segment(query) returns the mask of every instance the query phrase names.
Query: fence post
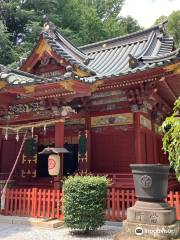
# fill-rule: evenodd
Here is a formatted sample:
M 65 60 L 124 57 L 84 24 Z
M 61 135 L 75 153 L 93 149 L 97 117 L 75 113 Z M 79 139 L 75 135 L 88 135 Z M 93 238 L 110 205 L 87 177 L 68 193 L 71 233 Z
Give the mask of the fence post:
M 116 220 L 115 216 L 116 206 L 116 201 L 115 203 L 116 199 L 115 194 L 115 189 L 113 186 L 112 191 L 112 220 L 115 221 Z
M 110 220 L 111 218 L 110 205 L 111 189 L 109 187 L 107 190 L 107 205 L 106 216 L 107 220 Z
M 9 211 L 9 207 L 10 197 L 10 191 L 8 188 L 6 191 L 6 195 L 5 208 L 5 215 L 8 215 Z
M 124 189 L 122 189 L 121 194 L 122 208 L 122 221 L 126 220 L 125 219 L 125 193 Z
M 37 216 L 36 212 L 37 208 L 37 188 L 33 188 L 32 191 L 32 217 L 36 217 Z
M 169 193 L 169 202 L 168 202 L 170 206 L 170 207 L 174 207 L 174 194 L 171 190 Z
M 134 206 L 135 202 L 135 192 L 136 191 L 132 190 L 132 206 Z
M 175 192 L 175 196 L 176 210 L 176 216 L 177 220 L 180 220 L 180 193 L 179 192 Z
M 62 188 L 61 199 L 61 219 L 64 219 L 64 191 Z

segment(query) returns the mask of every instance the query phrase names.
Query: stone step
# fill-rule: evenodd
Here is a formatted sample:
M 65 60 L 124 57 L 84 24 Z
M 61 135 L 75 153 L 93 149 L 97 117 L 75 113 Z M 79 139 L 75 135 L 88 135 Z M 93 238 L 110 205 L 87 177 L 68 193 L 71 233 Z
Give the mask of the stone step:
M 37 227 L 52 229 L 54 229 L 59 228 L 63 226 L 63 221 L 56 219 L 50 219 L 38 218 L 24 217 L 12 216 L 8 216 L 0 215 L 0 225 L 1 223 L 12 224 L 23 225 Z

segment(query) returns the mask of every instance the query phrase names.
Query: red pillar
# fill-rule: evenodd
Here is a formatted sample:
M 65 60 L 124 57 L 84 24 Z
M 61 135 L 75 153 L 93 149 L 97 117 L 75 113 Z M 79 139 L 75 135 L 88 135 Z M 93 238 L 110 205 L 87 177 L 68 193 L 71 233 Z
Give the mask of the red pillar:
M 135 135 L 134 133 L 135 139 L 134 138 L 135 142 L 135 163 L 137 164 L 141 164 L 143 163 L 142 156 L 141 141 L 141 137 L 140 122 L 140 113 L 136 112 L 138 113 L 134 113 L 134 129 Z
M 55 147 L 64 147 L 64 121 L 63 121 L 56 123 L 55 126 Z M 54 178 L 54 189 L 59 189 L 61 185 L 60 182 L 63 176 L 63 154 L 61 154 L 60 157 L 60 171 L 59 176 L 55 177 Z
M 87 172 L 91 172 L 91 118 L 88 116 L 86 119 L 86 126 L 87 124 L 86 129 L 88 130 L 87 133 Z

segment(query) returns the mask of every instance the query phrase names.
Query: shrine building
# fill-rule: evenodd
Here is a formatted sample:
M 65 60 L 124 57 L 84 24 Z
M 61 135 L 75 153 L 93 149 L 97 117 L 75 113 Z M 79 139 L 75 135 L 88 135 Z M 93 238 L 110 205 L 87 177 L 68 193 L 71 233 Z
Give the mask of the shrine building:
M 0 65 L 0 179 L 1 183 L 7 179 L 13 167 L 21 145 L 24 134 L 28 130 L 28 135 L 11 180 L 14 187 L 31 187 L 56 188 L 59 178 L 50 176 L 48 172 L 48 155 L 38 154 L 46 147 L 65 147 L 69 152 L 61 156 L 61 177 L 71 175 L 79 172 L 106 175 L 112 179 L 114 186 L 130 189 L 134 187 L 129 164 L 134 163 L 156 163 L 169 164 L 167 157 L 162 150 L 162 135 L 159 128 L 166 116 L 172 113 L 174 101 L 180 96 L 180 49 L 176 49 L 173 38 L 166 34 L 164 24 L 157 25 L 145 30 L 79 47 L 75 46 L 62 35 L 53 24 L 47 23 L 40 34 L 36 44 L 27 58 L 23 60 L 18 70 L 13 69 Z M 169 189 L 177 190 L 179 186 L 172 170 L 169 179 Z

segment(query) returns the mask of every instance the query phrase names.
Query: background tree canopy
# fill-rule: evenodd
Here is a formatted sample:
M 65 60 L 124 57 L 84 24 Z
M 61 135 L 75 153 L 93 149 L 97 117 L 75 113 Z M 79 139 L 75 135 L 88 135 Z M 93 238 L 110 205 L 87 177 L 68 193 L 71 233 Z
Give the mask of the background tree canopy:
M 5 65 L 15 63 L 19 60 L 20 57 L 25 57 L 32 48 L 40 31 L 48 16 L 48 20 L 53 22 L 64 35 L 77 46 L 83 45 L 113 37 L 120 36 L 143 29 L 138 24 L 136 20 L 129 16 L 124 18 L 120 14 L 123 4 L 125 4 L 125 0 L 46 0 L 0 0 L 0 55 L 1 53 L 0 63 Z M 176 33 L 172 31 L 170 32 L 175 35 L 175 39 L 180 37 L 176 37 Z M 178 16 L 175 20 L 177 21 Z
M 130 17 L 119 17 L 119 16 L 124 0 L 48 0 L 0 0 L 0 44 L 2 46 L 0 49 L 1 56 L 0 63 L 5 65 L 10 64 L 16 61 L 21 57 L 25 57 L 32 48 L 41 29 L 48 15 L 48 20 L 53 22 L 62 33 L 77 46 L 83 45 L 97 41 L 130 33 L 141 29 L 136 20 Z

